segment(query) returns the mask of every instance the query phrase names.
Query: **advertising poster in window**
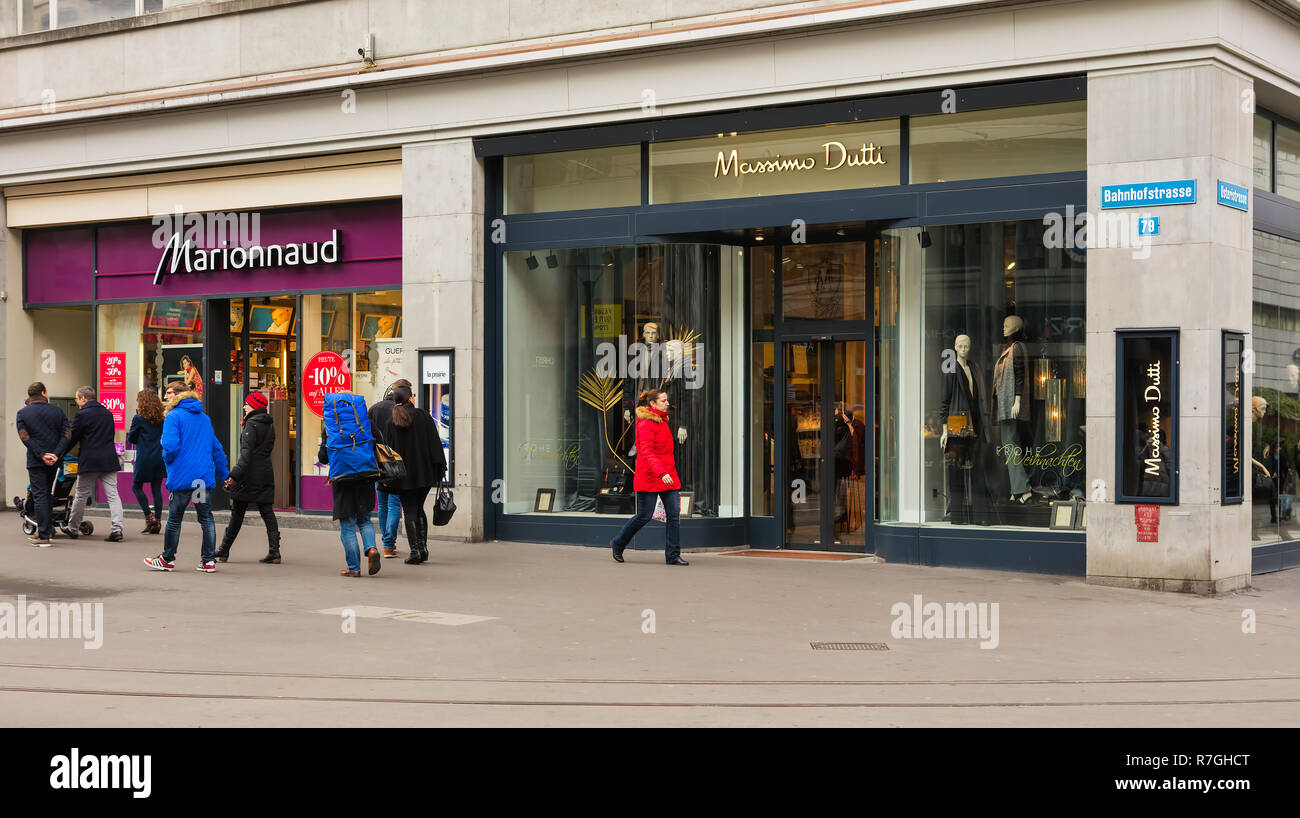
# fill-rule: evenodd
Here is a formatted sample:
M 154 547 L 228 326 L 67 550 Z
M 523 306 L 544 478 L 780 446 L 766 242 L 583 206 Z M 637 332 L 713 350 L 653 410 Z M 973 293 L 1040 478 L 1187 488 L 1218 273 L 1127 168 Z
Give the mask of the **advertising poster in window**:
M 1242 445 L 1243 381 L 1242 369 L 1245 337 L 1241 332 L 1224 331 L 1222 343 L 1222 397 L 1223 401 L 1222 422 L 1222 435 L 1223 445 L 1221 503 L 1225 505 L 1244 502 L 1243 455 Z
M 115 431 L 124 431 L 126 427 L 126 377 L 125 373 L 126 355 L 122 352 L 105 352 L 99 354 L 99 382 L 98 391 L 100 403 L 113 413 Z
M 454 351 L 449 350 L 421 350 L 419 354 L 420 364 L 420 407 L 431 412 L 438 429 L 447 462 L 447 484 L 452 486 L 454 478 L 454 467 L 452 442 L 454 431 Z
M 1178 500 L 1178 329 L 1117 331 L 1116 419 L 1117 463 L 1117 503 L 1176 504 Z

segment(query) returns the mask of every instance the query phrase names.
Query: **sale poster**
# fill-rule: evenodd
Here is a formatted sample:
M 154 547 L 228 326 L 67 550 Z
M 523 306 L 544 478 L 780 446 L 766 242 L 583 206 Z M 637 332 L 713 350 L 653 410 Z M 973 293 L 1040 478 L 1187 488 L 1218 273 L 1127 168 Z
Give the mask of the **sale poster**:
M 125 374 L 126 356 L 124 352 L 104 352 L 99 354 L 99 392 L 126 391 L 126 378 Z
M 1158 535 L 1160 515 L 1160 507 L 1156 505 L 1136 505 L 1135 510 L 1135 518 L 1138 542 L 1158 542 Z
M 324 397 L 329 394 L 352 392 L 352 374 L 344 358 L 337 353 L 330 351 L 323 351 L 311 357 L 304 366 L 302 378 L 302 388 L 304 404 L 315 416 L 323 418 Z
M 126 393 L 122 391 L 100 392 L 100 403 L 112 413 L 114 422 L 114 428 L 117 432 L 126 430 Z

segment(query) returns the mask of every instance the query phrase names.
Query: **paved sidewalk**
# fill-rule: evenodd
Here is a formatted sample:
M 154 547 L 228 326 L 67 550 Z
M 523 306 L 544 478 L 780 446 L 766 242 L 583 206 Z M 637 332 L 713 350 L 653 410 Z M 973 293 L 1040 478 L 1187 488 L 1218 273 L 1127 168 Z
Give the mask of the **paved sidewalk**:
M 285 530 L 282 566 L 257 564 L 266 549 L 262 529 L 247 529 L 216 574 L 198 573 L 199 527 L 185 524 L 176 573 L 152 572 L 141 561 L 161 551 L 161 537 L 128 532 L 126 543 L 109 544 L 94 536 L 39 549 L 28 546 L 14 514 L 0 516 L 0 600 L 103 602 L 103 647 L 86 650 L 79 639 L 0 639 L 0 726 L 558 725 L 1133 726 L 1298 726 L 1300 716 L 1300 570 L 1260 576 L 1251 590 L 1209 598 L 1090 586 L 1077 578 L 874 563 L 689 554 L 690 567 L 665 567 L 661 551 L 629 551 L 627 564 L 615 564 L 604 549 L 513 543 L 431 543 L 431 561 L 417 567 L 386 559 L 378 576 L 341 579 L 342 551 L 335 533 Z M 892 605 L 912 602 L 916 593 L 926 602 L 999 603 L 998 647 L 983 650 L 975 639 L 894 639 Z M 809 649 L 819 642 L 885 642 L 888 651 L 829 651 Z M 318 611 L 345 608 L 356 612 L 355 633 L 346 633 L 343 615 Z M 1254 609 L 1256 634 L 1242 633 L 1243 609 Z M 492 618 L 465 623 L 432 613 Z M 651 610 L 655 632 L 643 632 Z

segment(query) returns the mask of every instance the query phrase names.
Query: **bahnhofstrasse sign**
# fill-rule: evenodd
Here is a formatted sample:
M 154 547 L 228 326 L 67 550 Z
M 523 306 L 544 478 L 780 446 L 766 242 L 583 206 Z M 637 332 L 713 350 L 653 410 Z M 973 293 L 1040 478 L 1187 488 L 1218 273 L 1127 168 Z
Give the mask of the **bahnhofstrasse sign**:
M 181 232 L 172 232 L 165 244 L 155 272 L 154 285 L 160 284 L 165 274 L 290 267 L 340 262 L 342 248 L 341 231 L 336 228 L 331 231 L 331 239 L 326 241 L 227 247 L 200 249 L 192 239 L 182 240 Z
M 733 148 L 729 153 L 719 149 L 715 163 L 714 178 L 733 176 L 738 178 L 752 174 L 762 174 L 811 171 L 819 168 L 824 171 L 835 171 L 844 168 L 866 167 L 887 164 L 882 149 L 872 142 L 861 144 L 856 150 L 846 147 L 843 142 L 832 141 L 823 144 L 820 154 L 792 158 L 779 155 L 750 161 L 742 160 L 737 149 Z

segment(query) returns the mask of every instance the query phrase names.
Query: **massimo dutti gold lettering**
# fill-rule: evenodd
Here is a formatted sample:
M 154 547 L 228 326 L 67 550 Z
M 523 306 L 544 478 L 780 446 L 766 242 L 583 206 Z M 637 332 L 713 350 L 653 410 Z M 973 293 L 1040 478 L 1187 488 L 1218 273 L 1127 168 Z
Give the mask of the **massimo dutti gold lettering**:
M 738 149 L 733 148 L 729 153 L 719 150 L 715 163 L 714 178 L 734 176 L 738 178 L 748 175 L 813 170 L 818 167 L 817 159 L 812 156 L 794 158 L 782 157 L 779 153 L 772 157 L 751 161 L 744 161 L 739 158 Z M 882 149 L 873 143 L 864 143 L 856 151 L 850 151 L 842 142 L 832 141 L 821 145 L 824 152 L 822 170 L 832 171 L 847 167 L 865 167 L 887 164 Z

